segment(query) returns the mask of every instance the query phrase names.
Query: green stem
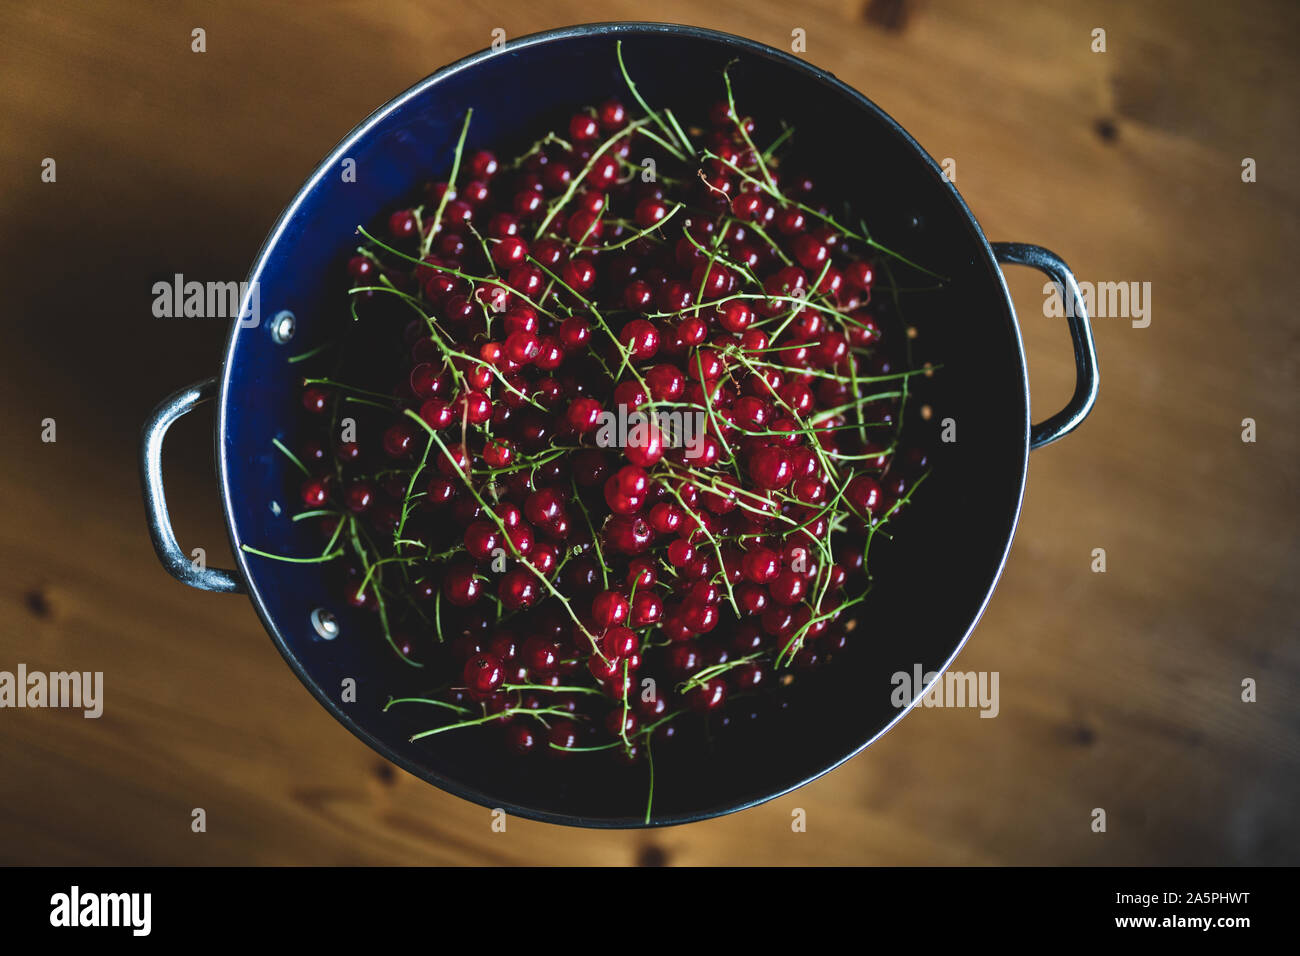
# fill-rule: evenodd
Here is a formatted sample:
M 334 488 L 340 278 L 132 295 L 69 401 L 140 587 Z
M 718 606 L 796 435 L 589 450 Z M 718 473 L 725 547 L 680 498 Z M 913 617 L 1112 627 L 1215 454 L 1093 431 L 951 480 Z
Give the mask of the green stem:
M 438 232 L 445 207 L 454 190 L 462 157 L 463 149 L 473 113 L 473 108 L 467 110 L 453 158 L 452 168 L 447 183 L 447 188 L 443 192 L 435 212 L 433 227 L 428 230 L 422 237 L 421 246 L 421 257 L 428 256 L 433 238 Z
M 277 448 L 305 475 L 310 476 L 310 472 L 296 456 L 277 438 L 273 438 L 272 443 Z

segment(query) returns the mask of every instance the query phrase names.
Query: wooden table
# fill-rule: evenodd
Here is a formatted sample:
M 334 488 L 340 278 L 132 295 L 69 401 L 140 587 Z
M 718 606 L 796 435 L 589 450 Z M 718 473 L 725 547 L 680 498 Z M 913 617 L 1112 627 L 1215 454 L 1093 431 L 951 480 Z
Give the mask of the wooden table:
M 134 462 L 139 424 L 160 395 L 215 370 L 224 329 L 210 321 L 161 323 L 150 316 L 152 281 L 175 274 L 239 277 L 280 209 L 313 165 L 362 115 L 440 65 L 489 44 L 494 27 L 516 36 L 565 23 L 645 16 L 634 2 L 262 4 L 52 2 L 5 5 L 0 43 L 0 144 L 6 319 L 0 486 L 10 514 L 0 527 L 0 668 L 105 670 L 107 710 L 99 721 L 60 711 L 0 710 L 0 861 L 7 863 L 647 863 L 694 864 L 1297 863 L 1297 776 L 1296 427 L 1297 67 L 1298 6 L 1287 3 L 961 3 L 954 0 L 730 0 L 712 5 L 664 0 L 652 12 L 788 47 L 794 28 L 807 31 L 807 57 L 873 97 L 936 157 L 956 159 L 957 184 L 992 238 L 1038 242 L 1062 253 L 1084 280 L 1150 282 L 1151 325 L 1110 317 L 1095 322 L 1103 383 L 1099 407 L 1076 435 L 1032 456 L 1023 520 L 1002 584 L 959 664 L 1000 673 L 1001 714 L 987 721 L 972 710 L 918 710 L 857 760 L 792 795 L 726 819 L 654 833 L 576 832 L 515 819 L 495 834 L 487 811 L 441 793 L 385 764 L 317 707 L 279 657 L 245 600 L 185 590 L 160 571 L 145 533 Z M 194 415 L 168 445 L 169 484 L 181 541 L 228 563 L 210 460 L 210 422 Z M 1011 276 L 1030 360 L 1036 418 L 1060 407 L 1074 380 L 1064 323 L 1042 316 L 1042 278 L 1021 270 Z M 207 833 L 190 832 L 193 807 L 207 810 Z M 207 53 L 191 53 L 192 28 L 206 29 Z M 791 832 L 792 808 L 807 810 L 807 833 Z M 1094 548 L 1106 549 L 1107 573 L 1090 571 Z M 57 182 L 41 182 L 43 158 L 56 159 Z M 1242 702 L 1242 679 L 1257 681 L 1257 703 Z M 57 442 L 40 441 L 44 418 L 56 419 Z M 1241 181 L 1245 157 L 1256 160 L 1257 182 Z M 1257 442 L 1240 440 L 1246 417 L 1257 422 Z M 1096 807 L 1107 810 L 1106 833 L 1090 828 Z M 1092 52 L 1094 28 L 1106 30 L 1106 52 Z

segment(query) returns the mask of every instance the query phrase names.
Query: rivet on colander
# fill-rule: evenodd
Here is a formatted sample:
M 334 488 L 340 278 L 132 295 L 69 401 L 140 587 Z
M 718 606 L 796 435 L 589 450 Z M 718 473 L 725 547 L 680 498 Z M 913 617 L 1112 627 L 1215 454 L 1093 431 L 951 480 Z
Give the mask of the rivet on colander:
M 339 634 L 339 625 L 333 613 L 323 608 L 317 608 L 311 612 L 310 619 L 315 631 L 323 640 L 334 640 Z
M 273 339 L 279 344 L 287 343 L 294 335 L 296 328 L 296 319 L 292 312 L 286 310 L 276 314 L 271 323 L 272 335 Z

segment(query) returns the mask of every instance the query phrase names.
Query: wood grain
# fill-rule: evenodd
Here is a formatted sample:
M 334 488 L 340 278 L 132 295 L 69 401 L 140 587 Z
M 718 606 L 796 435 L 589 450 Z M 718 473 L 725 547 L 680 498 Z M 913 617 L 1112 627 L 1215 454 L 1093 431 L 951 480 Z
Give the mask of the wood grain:
M 215 371 L 223 330 L 208 323 L 160 327 L 148 314 L 151 278 L 173 274 L 240 275 L 278 212 L 316 162 L 360 117 L 436 67 L 488 44 L 496 26 L 515 36 L 573 21 L 645 18 L 641 3 L 544 0 L 535 3 L 141 4 L 4 3 L 0 55 L 0 150 L 6 307 L 0 488 L 10 508 L 0 528 L 0 668 L 104 670 L 107 708 L 99 721 L 60 711 L 0 710 L 0 863 L 675 864 L 1297 863 L 1297 741 L 1296 354 L 1295 266 L 1299 182 L 1295 4 L 817 0 L 795 7 L 770 0 L 656 4 L 656 18 L 714 27 L 787 48 L 793 28 L 807 30 L 807 56 L 879 102 L 936 157 L 956 159 L 958 186 L 991 237 L 1048 245 L 1086 280 L 1151 282 L 1151 325 L 1141 330 L 1116 317 L 1095 322 L 1103 382 L 1099 407 L 1076 435 L 1033 455 L 1020 530 L 1000 588 L 959 664 L 1000 673 L 1001 714 L 987 721 L 970 710 L 918 710 L 859 758 L 793 795 L 725 819 L 654 833 L 575 832 L 519 820 L 493 834 L 487 811 L 438 792 L 384 763 L 319 709 L 280 659 L 245 600 L 187 591 L 160 571 L 145 534 L 135 464 L 138 423 L 162 394 Z M 210 422 L 183 421 L 168 447 L 168 483 L 181 541 L 227 561 L 210 460 Z M 1036 418 L 1056 410 L 1072 389 L 1073 368 L 1063 322 L 1043 317 L 1041 277 L 1011 273 L 1029 358 Z M 58 183 L 40 183 L 40 161 L 57 158 Z M 207 30 L 208 53 L 190 53 L 190 29 Z M 1108 573 L 1090 573 L 1091 551 L 1106 548 Z M 190 832 L 191 808 L 207 810 L 207 833 Z M 791 833 L 792 808 L 808 811 L 808 833 Z M 1092 808 L 1107 809 L 1107 833 L 1090 832 Z M 57 419 L 58 442 L 39 441 L 44 417 Z M 1242 158 L 1257 160 L 1258 182 L 1241 182 Z M 1240 701 L 1245 677 L 1258 681 L 1258 703 Z M 1258 442 L 1240 441 L 1244 417 L 1258 422 Z M 1107 30 L 1107 52 L 1090 51 L 1093 28 Z

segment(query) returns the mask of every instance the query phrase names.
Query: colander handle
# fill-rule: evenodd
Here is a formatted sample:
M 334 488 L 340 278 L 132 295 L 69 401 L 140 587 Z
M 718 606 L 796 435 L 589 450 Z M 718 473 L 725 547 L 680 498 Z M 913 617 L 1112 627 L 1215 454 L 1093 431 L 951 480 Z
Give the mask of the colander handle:
M 181 550 L 173 530 L 165 498 L 162 473 L 162 446 L 167 430 L 177 419 L 216 397 L 218 386 L 217 379 L 211 378 L 181 389 L 164 399 L 151 413 L 142 430 L 141 461 L 142 484 L 147 523 L 154 548 L 164 568 L 180 582 L 201 590 L 239 594 L 245 590 L 243 582 L 234 571 L 215 568 L 199 567 Z
M 992 249 L 999 264 L 1025 265 L 1039 270 L 1055 282 L 1064 299 L 1073 344 L 1076 367 L 1076 383 L 1074 392 L 1066 407 L 1042 422 L 1031 426 L 1030 449 L 1036 449 L 1057 440 L 1076 428 L 1088 416 L 1094 405 L 1099 391 L 1099 374 L 1093 338 L 1084 302 L 1077 281 L 1067 264 L 1056 254 L 1042 247 L 1018 243 L 992 243 Z

